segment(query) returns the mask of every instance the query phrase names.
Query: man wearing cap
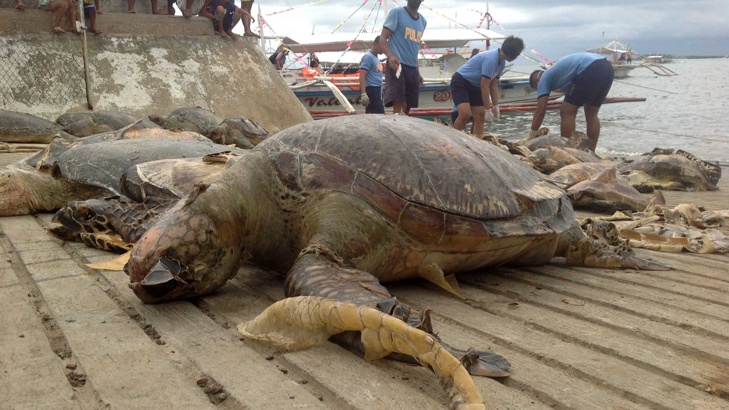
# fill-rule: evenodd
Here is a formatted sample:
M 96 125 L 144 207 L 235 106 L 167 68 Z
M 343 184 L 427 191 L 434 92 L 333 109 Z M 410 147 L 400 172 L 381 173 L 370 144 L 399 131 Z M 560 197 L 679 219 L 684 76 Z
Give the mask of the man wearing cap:
M 598 112 L 610 89 L 614 78 L 614 72 L 611 63 L 602 55 L 591 53 L 574 53 L 560 59 L 552 66 L 545 71 L 536 69 L 530 76 L 530 86 L 537 90 L 538 99 L 529 134 L 529 139 L 534 138 L 543 121 L 546 111 L 550 91 L 561 90 L 565 96 L 560 108 L 561 126 L 561 137 L 566 138 L 571 138 L 575 130 L 575 122 L 578 109 L 584 105 L 585 118 L 587 124 L 586 133 L 590 140 L 590 149 L 594 152 L 596 148 L 601 128 L 598 116 Z
M 422 36 L 427 24 L 426 20 L 418 11 L 422 0 L 407 0 L 407 6 L 394 8 L 387 15 L 380 37 L 380 41 L 384 53 L 388 59 L 385 75 L 385 85 L 384 102 L 386 107 L 392 106 L 394 114 L 402 113 L 408 114 L 411 108 L 418 108 L 419 89 L 423 80 L 419 73 L 418 66 L 418 55 Z

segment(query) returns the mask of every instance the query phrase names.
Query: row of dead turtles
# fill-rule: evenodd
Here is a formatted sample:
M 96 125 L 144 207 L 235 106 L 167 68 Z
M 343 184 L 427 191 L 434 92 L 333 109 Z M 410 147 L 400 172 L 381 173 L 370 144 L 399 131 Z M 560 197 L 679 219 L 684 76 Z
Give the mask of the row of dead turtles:
M 302 349 L 324 341 L 333 334 L 359 331 L 366 358 L 375 359 L 394 353 L 409 355 L 438 375 L 455 408 L 483 408 L 483 400 L 470 375 L 508 376 L 509 363 L 493 352 L 461 352 L 443 345 L 432 332 L 428 310 L 419 313 L 393 298 L 381 283 L 421 276 L 460 297 L 454 273 L 506 264 L 541 265 L 560 255 L 571 265 L 618 268 L 669 269 L 663 264 L 638 257 L 615 233 L 615 226 L 598 220 L 588 236 L 576 221 L 568 195 L 548 177 L 502 149 L 446 127 L 403 116 L 360 115 L 299 124 L 265 139 L 253 149 L 238 151 L 195 135 L 127 138 L 131 130 L 119 130 L 70 142 L 57 138 L 43 151 L 4 170 L 0 184 L 0 210 L 5 215 L 49 211 L 62 207 L 54 219 L 63 224 L 51 231 L 62 238 L 82 240 L 92 246 L 122 251 L 134 244 L 124 269 L 138 298 L 150 303 L 194 297 L 215 291 L 237 272 L 243 259 L 286 276 L 286 299 L 272 305 L 257 318 L 238 327 L 242 333 L 289 350 Z
M 70 140 L 118 130 L 128 127 L 132 130 L 160 130 L 160 135 L 165 134 L 161 130 L 188 131 L 200 134 L 219 144 L 232 145 L 241 148 L 251 148 L 267 137 L 268 132 L 250 119 L 244 118 L 223 119 L 211 111 L 200 107 L 186 107 L 174 110 L 167 116 L 154 114 L 144 118 L 119 111 L 99 111 L 62 114 L 54 122 L 26 113 L 4 110 L 0 110 L 0 142 L 13 143 L 49 143 L 55 138 L 60 136 Z M 147 136 L 151 137 L 156 134 L 152 131 L 148 131 Z

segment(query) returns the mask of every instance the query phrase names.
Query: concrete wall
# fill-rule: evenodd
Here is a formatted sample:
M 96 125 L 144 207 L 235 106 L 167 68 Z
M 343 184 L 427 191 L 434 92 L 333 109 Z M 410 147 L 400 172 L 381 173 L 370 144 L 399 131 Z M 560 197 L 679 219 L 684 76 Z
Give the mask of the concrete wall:
M 97 18 L 97 27 L 104 32 L 99 35 L 87 34 L 87 48 L 90 96 L 93 110 L 116 110 L 145 115 L 156 113 L 166 114 L 178 107 L 200 106 L 214 111 L 223 118 L 248 117 L 272 132 L 312 119 L 272 66 L 253 38 L 241 37 L 235 41 L 223 39 L 213 34 L 211 21 L 207 19 L 105 12 Z M 29 9 L 22 12 L 0 7 L 0 108 L 30 113 L 52 120 L 66 111 L 77 112 L 87 110 L 86 85 L 83 58 L 82 36 L 72 34 L 56 35 L 51 33 L 52 14 L 43 10 Z

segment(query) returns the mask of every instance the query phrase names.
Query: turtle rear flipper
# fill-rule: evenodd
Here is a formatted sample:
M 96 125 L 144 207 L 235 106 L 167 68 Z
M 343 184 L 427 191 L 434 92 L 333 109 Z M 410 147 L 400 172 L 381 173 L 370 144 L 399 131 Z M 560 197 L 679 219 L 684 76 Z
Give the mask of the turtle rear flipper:
M 253 320 L 239 325 L 238 329 L 244 336 L 271 343 L 282 349 L 297 350 L 309 347 L 323 342 L 332 335 L 348 331 L 359 331 L 362 335 L 361 339 L 365 350 L 365 360 L 379 359 L 395 352 L 413 356 L 418 362 L 432 370 L 439 378 L 440 383 L 448 393 L 453 408 L 474 408 L 485 409 L 484 401 L 473 380 L 461 362 L 444 348 L 440 344 L 432 335 L 412 327 L 400 320 L 373 308 L 311 296 L 300 296 L 285 299 L 274 304 Z

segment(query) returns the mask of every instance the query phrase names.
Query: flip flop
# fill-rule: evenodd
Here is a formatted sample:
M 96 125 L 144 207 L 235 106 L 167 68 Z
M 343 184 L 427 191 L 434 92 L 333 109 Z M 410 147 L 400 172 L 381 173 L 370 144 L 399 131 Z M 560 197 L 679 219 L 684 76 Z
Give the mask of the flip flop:
M 253 37 L 260 38 L 260 36 L 256 34 L 251 32 L 252 33 L 244 33 L 244 36 L 248 36 Z
M 60 27 L 54 27 L 52 30 L 53 33 L 58 34 L 64 34 L 67 32 Z

